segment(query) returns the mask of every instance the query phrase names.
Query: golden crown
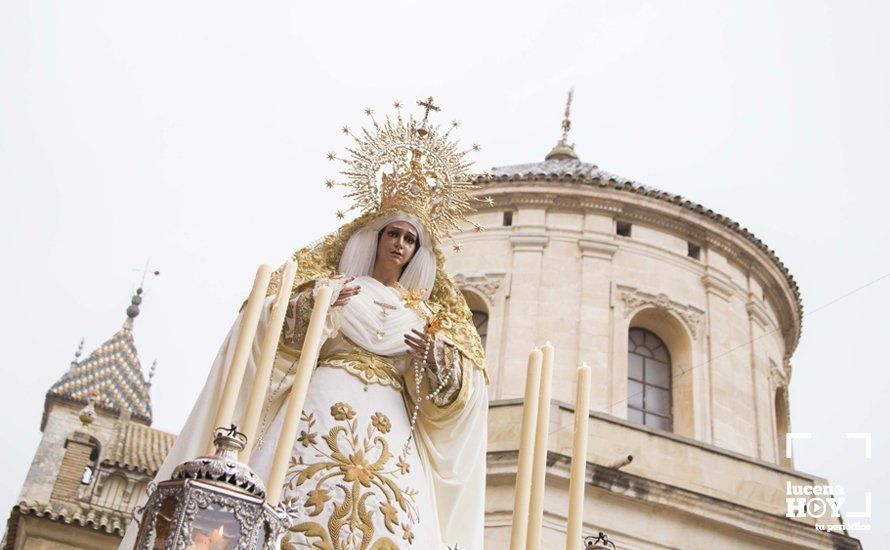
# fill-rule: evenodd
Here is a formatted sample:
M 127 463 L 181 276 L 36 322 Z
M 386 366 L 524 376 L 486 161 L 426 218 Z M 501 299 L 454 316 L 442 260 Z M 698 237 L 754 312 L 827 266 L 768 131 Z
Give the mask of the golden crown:
M 416 120 L 412 114 L 403 119 L 401 102 L 394 102 L 396 113 L 394 120 L 388 114 L 384 122 L 378 123 L 371 108 L 366 108 L 364 112 L 371 120 L 373 128 L 365 128 L 358 134 L 352 132 L 348 126 L 342 127 L 342 133 L 352 138 L 354 144 L 346 149 L 348 155 L 342 159 L 332 152 L 327 153 L 328 160 L 344 162 L 346 168 L 339 173 L 347 179 L 341 183 L 328 179 L 325 183 L 328 188 L 339 186 L 349 188 L 346 196 L 355 202 L 351 207 L 337 212 L 338 218 L 344 219 L 349 211 L 357 210 L 362 214 L 371 212 L 398 211 L 417 217 L 425 226 L 436 242 L 441 242 L 460 229 L 463 222 L 470 223 L 478 232 L 482 228 L 466 219 L 466 214 L 473 211 L 471 204 L 476 199 L 468 194 L 472 184 L 469 168 L 473 165 L 466 159 L 469 152 L 480 150 L 475 143 L 470 149 L 460 150 L 458 142 L 451 137 L 451 132 L 460 125 L 454 120 L 446 130 L 441 131 L 439 126 L 429 124 L 429 114 L 441 110 L 430 98 L 416 102 L 424 110 L 422 119 Z

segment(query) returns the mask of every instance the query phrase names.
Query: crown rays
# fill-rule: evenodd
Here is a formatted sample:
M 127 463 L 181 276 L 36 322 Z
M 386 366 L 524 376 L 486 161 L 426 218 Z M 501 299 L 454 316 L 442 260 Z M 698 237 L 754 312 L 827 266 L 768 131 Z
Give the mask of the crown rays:
M 365 108 L 365 114 L 371 118 L 373 127 L 354 132 L 344 124 L 341 131 L 353 140 L 344 157 L 329 153 L 328 159 L 341 161 L 345 166 L 340 173 L 346 180 L 334 183 L 330 179 L 325 182 L 326 187 L 340 186 L 348 189 L 346 197 L 354 203 L 345 212 L 357 211 L 362 214 L 377 211 L 397 210 L 418 217 L 438 242 L 450 238 L 452 233 L 461 229 L 461 224 L 469 222 L 478 231 L 480 227 L 466 218 L 466 214 L 473 211 L 472 202 L 479 200 L 470 196 L 469 191 L 473 186 L 469 170 L 473 163 L 467 157 L 470 152 L 479 150 L 477 145 L 463 151 L 458 141 L 451 138 L 451 131 L 460 123 L 451 123 L 445 131 L 427 121 L 431 111 L 438 111 L 431 98 L 417 103 L 427 111 L 419 122 L 411 115 L 403 119 L 402 104 L 395 101 L 396 117 L 392 118 L 388 115 L 380 124 L 374 116 L 371 108 Z M 338 218 L 344 219 L 344 211 L 338 211 Z

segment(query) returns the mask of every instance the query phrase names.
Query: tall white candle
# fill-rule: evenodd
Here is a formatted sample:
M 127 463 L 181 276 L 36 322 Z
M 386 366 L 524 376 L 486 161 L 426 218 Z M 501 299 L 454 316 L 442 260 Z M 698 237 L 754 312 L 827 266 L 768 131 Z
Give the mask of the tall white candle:
M 241 386 L 245 370 L 257 328 L 272 270 L 269 265 L 263 264 L 258 267 L 253 287 L 243 311 L 240 329 L 236 343 L 235 349 L 214 420 L 210 428 L 212 435 L 217 427 L 227 427 L 232 423 L 234 410 Z M 216 450 L 211 440 L 208 444 L 207 454 L 211 454 Z
M 574 431 L 569 492 L 569 505 L 566 550 L 582 550 L 582 539 L 584 502 L 586 478 L 589 414 L 591 368 L 585 363 L 577 370 L 577 382 L 574 417 Z
M 532 465 L 534 454 L 536 422 L 537 417 L 543 355 L 540 349 L 534 348 L 529 355 L 521 425 L 521 429 L 517 470 L 514 495 L 513 518 L 511 530 L 510 550 L 525 550 L 528 525 L 529 500 L 531 487 Z
M 297 269 L 297 263 L 289 259 L 285 265 L 278 293 L 270 315 L 270 320 L 265 334 L 247 407 L 242 425 L 242 431 L 247 437 L 247 445 L 239 456 L 240 461 L 246 464 L 249 460 L 255 443 L 255 437 L 269 382 L 282 328 L 286 314 L 293 284 Z
M 529 509 L 529 519 L 526 548 L 530 550 L 540 550 L 543 524 L 543 503 L 545 491 L 546 463 L 549 429 L 550 400 L 552 375 L 554 359 L 554 347 L 548 342 L 541 348 L 543 355 L 543 359 L 538 408 L 538 413 L 535 437 L 535 445 Z
M 316 290 L 315 301 L 292 387 L 289 394 L 288 403 L 274 455 L 267 486 L 267 502 L 275 507 L 279 502 L 299 423 L 309 384 L 322 342 L 322 332 L 331 301 L 332 289 L 328 286 L 321 286 Z

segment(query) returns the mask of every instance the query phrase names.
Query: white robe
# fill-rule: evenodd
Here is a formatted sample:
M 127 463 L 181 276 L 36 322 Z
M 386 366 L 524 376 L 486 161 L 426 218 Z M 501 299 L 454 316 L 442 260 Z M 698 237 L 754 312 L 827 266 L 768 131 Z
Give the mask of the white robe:
M 326 324 L 327 340 L 321 350 L 322 366 L 313 373 L 293 454 L 303 461 L 289 469 L 283 499 L 294 499 L 303 529 L 288 534 L 295 546 L 312 548 L 314 542 L 332 542 L 335 548 L 369 548 L 364 543 L 387 542 L 398 548 L 443 548 L 457 544 L 463 549 L 482 549 L 483 536 L 487 395 L 483 372 L 460 358 L 463 377 L 458 406 L 438 408 L 426 400 L 418 416 L 414 437 L 408 442 L 415 397 L 413 369 L 402 336 L 413 328 L 421 329 L 425 321 L 416 312 L 403 306 L 398 292 L 365 275 L 354 280 L 363 289 L 343 308 L 332 308 Z M 168 480 L 176 465 L 203 454 L 211 435 L 211 424 L 233 352 L 241 321 L 240 315 L 222 346 L 203 389 L 183 429 L 154 480 Z M 266 480 L 293 376 L 286 375 L 295 359 L 280 351 L 275 361 L 269 392 L 274 394 L 263 424 L 269 424 L 262 444 L 255 448 L 249 465 Z M 403 378 L 407 392 L 401 392 L 391 386 L 366 382 L 347 370 L 325 366 L 323 358 L 352 349 L 352 343 L 365 350 L 390 359 Z M 254 376 L 255 364 L 274 298 L 270 296 L 265 303 L 234 418 L 241 418 Z M 131 523 L 120 547 L 133 548 L 137 528 Z M 376 301 L 394 306 L 385 317 Z M 430 392 L 424 383 L 422 394 Z M 332 281 L 338 288 L 342 281 Z

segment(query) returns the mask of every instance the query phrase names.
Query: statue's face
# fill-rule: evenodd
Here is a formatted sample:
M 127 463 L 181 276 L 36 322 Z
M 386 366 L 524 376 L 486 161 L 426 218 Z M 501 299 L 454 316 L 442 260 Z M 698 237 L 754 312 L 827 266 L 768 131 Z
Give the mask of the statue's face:
M 403 221 L 396 221 L 387 225 L 382 231 L 379 237 L 376 258 L 376 262 L 390 265 L 401 269 L 410 261 L 418 246 L 418 239 L 417 232 L 411 224 Z

